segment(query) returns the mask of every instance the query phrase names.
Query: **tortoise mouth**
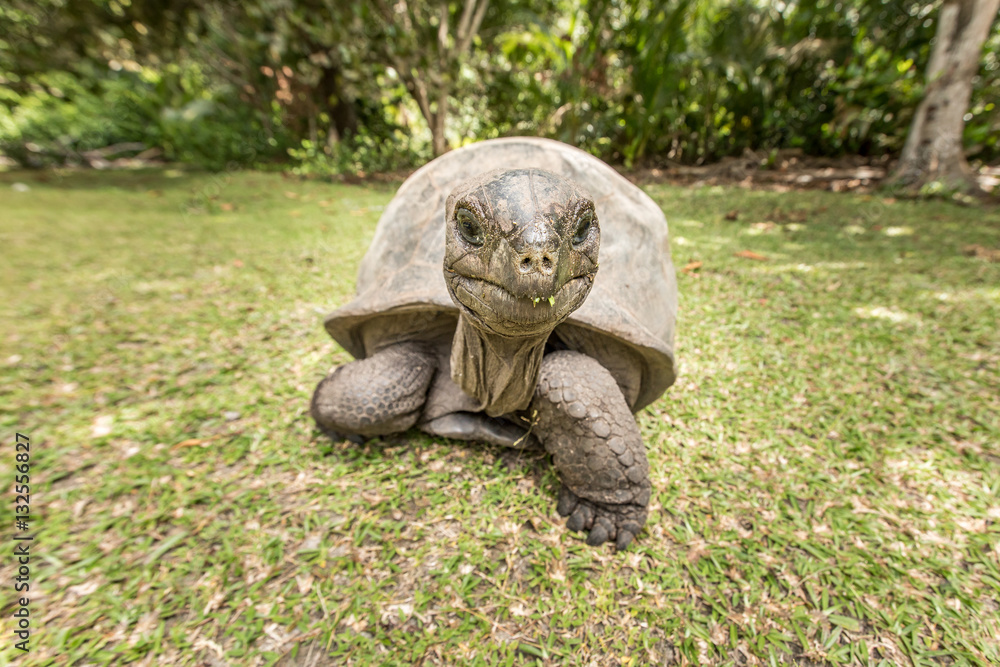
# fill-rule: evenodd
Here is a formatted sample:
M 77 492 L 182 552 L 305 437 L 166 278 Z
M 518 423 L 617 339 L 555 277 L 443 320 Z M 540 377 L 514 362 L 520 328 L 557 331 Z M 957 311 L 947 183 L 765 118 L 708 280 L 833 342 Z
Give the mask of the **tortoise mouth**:
M 451 273 L 447 282 L 452 298 L 461 309 L 484 327 L 504 336 L 529 335 L 552 329 L 580 306 L 589 294 L 594 278 L 593 274 L 585 274 L 569 280 L 547 298 L 536 298 L 519 297 L 502 286 L 485 279 L 468 277 L 457 273 Z

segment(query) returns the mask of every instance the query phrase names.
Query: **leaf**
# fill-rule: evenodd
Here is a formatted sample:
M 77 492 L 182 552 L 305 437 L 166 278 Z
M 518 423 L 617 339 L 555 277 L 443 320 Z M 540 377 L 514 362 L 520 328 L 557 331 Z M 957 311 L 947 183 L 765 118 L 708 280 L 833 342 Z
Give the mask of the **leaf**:
M 537 647 L 522 641 L 517 643 L 517 651 L 539 658 L 546 659 L 548 656 L 547 652 L 541 647 Z
M 147 556 L 144 562 L 150 564 L 155 562 L 179 543 L 188 535 L 188 532 L 182 530 L 168 537 L 153 551 Z
M 113 416 L 105 415 L 96 417 L 92 425 L 91 432 L 91 438 L 98 438 L 106 436 L 110 434 L 112 430 L 114 420 Z
M 703 266 L 703 262 L 695 260 L 696 261 L 691 261 L 683 267 L 682 272 L 688 274 L 698 270 Z
M 734 209 L 730 211 L 725 214 L 725 219 L 729 221 L 734 221 L 738 220 L 739 215 L 739 211 Z
M 772 231 L 777 228 L 777 224 L 772 221 L 765 221 L 761 222 L 751 223 L 751 229 L 759 233 L 766 233 Z
M 857 619 L 845 616 L 833 614 L 829 614 L 828 619 L 832 624 L 842 627 L 847 630 L 853 632 L 858 632 L 860 629 L 860 624 Z
M 314 578 L 310 573 L 296 575 L 295 579 L 299 593 L 304 595 L 309 593 L 313 587 Z
M 733 254 L 736 257 L 758 261 L 768 261 L 768 257 L 752 251 L 748 250 L 743 250 Z
M 215 435 L 208 438 L 194 438 L 185 440 L 175 444 L 171 447 L 171 451 L 183 448 L 199 446 L 206 447 L 209 443 L 222 437 L 222 435 Z
M 984 259 L 990 262 L 1000 262 L 1000 249 L 991 249 L 978 244 L 963 246 L 963 253 L 969 256 Z

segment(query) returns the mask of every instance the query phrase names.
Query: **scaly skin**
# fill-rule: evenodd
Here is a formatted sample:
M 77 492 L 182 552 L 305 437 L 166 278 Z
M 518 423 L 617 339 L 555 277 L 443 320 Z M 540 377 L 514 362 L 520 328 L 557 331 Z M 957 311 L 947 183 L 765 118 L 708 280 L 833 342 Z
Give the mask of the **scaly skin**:
M 646 522 L 651 487 L 645 450 L 636 422 L 612 375 L 593 358 L 573 351 L 560 351 L 545 355 L 535 395 L 528 412 L 535 421 L 534 431 L 553 459 L 563 484 L 557 509 L 562 516 L 568 516 L 567 527 L 575 531 L 588 531 L 587 543 L 593 545 L 613 540 L 618 549 L 625 549 Z
M 557 509 L 571 531 L 588 531 L 587 544 L 596 545 L 613 540 L 619 550 L 626 548 L 645 524 L 650 493 L 649 468 L 638 427 L 613 376 L 595 359 L 573 351 L 557 351 L 543 357 L 539 382 L 527 413 L 534 423 L 533 433 L 551 455 L 562 482 Z M 435 357 L 418 343 L 401 343 L 389 347 L 368 358 L 338 367 L 316 388 L 311 411 L 319 426 L 340 435 L 371 437 L 405 431 L 418 423 L 435 370 Z M 484 438 L 478 431 L 468 437 Z
M 399 343 L 382 350 L 370 357 L 338 367 L 316 387 L 310 411 L 318 425 L 325 430 L 340 434 L 370 437 L 405 431 L 414 426 L 421 415 L 428 390 L 435 371 L 436 361 L 433 354 L 417 343 Z

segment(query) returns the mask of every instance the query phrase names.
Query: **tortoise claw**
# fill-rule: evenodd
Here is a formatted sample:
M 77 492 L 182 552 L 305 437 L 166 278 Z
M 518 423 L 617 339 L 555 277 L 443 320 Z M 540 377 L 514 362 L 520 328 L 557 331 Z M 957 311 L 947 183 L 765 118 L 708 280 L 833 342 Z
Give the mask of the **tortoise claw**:
M 617 550 L 625 550 L 641 531 L 647 515 L 646 507 L 633 504 L 621 504 L 601 503 L 580 497 L 564 486 L 560 491 L 557 509 L 561 516 L 568 516 L 566 527 L 573 532 L 587 532 L 586 544 L 594 546 L 613 541 Z
M 560 516 L 566 517 L 570 516 L 579 503 L 579 498 L 567 487 L 563 485 L 560 489 L 557 507 L 557 511 Z
M 589 546 L 596 546 L 613 539 L 617 531 L 613 523 L 605 516 L 600 516 L 594 521 L 594 525 L 590 532 L 586 541 Z
M 630 531 L 625 529 L 619 530 L 615 546 L 617 551 L 621 551 L 626 549 L 635 537 L 635 534 Z
M 317 426 L 322 433 L 334 442 L 348 441 L 357 445 L 364 445 L 367 440 L 364 436 L 334 430 L 322 427 L 323 426 Z
M 569 529 L 575 532 L 583 531 L 591 527 L 594 517 L 594 510 L 586 503 L 579 503 L 575 510 L 569 517 L 566 524 Z

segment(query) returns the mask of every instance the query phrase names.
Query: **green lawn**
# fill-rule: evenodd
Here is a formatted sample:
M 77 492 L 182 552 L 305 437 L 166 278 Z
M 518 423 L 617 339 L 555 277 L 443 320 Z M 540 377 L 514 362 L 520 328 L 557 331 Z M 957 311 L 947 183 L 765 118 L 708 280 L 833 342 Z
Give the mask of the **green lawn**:
M 136 173 L 0 174 L 3 485 L 11 484 L 14 431 L 30 435 L 33 527 L 30 654 L 14 650 L 12 528 L 5 528 L 0 663 L 192 665 L 459 664 L 997 664 L 1000 660 L 1000 265 L 962 254 L 969 243 L 1000 249 L 1000 211 L 825 192 L 780 193 L 721 188 L 647 187 L 670 221 L 681 295 L 678 384 L 637 417 L 649 449 L 655 489 L 648 526 L 628 552 L 588 547 L 555 514 L 556 479 L 545 456 L 431 439 L 416 432 L 359 446 L 324 439 L 307 416 L 310 391 L 332 365 L 350 359 L 322 330 L 322 315 L 350 298 L 357 266 L 393 188 L 303 182 L 264 172 L 217 175 L 156 171 Z

